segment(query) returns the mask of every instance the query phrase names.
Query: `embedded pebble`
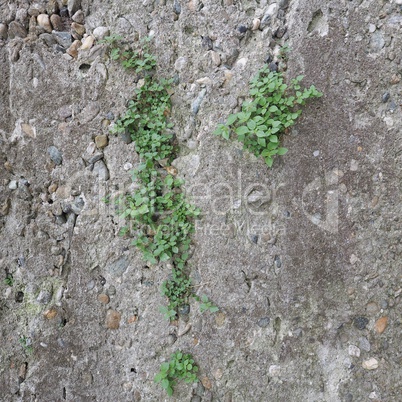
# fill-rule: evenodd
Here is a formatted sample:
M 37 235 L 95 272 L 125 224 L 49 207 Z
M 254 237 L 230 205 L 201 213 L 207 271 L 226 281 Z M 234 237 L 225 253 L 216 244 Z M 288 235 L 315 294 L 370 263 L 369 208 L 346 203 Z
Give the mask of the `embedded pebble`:
M 120 327 L 121 313 L 118 312 L 118 311 L 110 309 L 110 310 L 107 311 L 106 315 L 105 324 L 108 329 L 117 329 Z
M 215 315 L 215 321 L 217 326 L 219 327 L 223 326 L 226 320 L 226 317 L 224 313 L 220 312 L 219 313 Z
M 13 39 L 17 37 L 24 38 L 27 36 L 27 31 L 23 25 L 16 21 L 12 21 L 9 25 L 8 30 L 8 34 L 10 39 Z
M 214 51 L 211 51 L 211 57 L 212 61 L 215 66 L 219 66 L 221 63 L 221 59 L 218 53 Z
M 116 289 L 112 284 L 108 289 L 108 294 L 112 296 L 116 294 Z
M 237 30 L 242 34 L 245 34 L 243 33 L 247 32 L 248 28 L 246 26 L 242 25 L 238 26 Z
M 375 322 L 374 328 L 377 333 L 382 334 L 385 330 L 387 326 L 388 322 L 388 317 L 384 316 L 380 318 Z
M 86 32 L 85 26 L 75 22 L 74 21 L 71 25 L 71 29 L 77 34 L 82 37 L 83 34 L 84 36 L 85 30 Z M 79 39 L 81 38 L 76 38 Z
M 92 102 L 87 105 L 84 108 L 80 114 L 79 118 L 81 124 L 86 124 L 93 120 L 99 113 L 100 111 L 100 107 L 98 103 L 96 102 Z
M 368 314 L 374 314 L 378 312 L 379 310 L 379 308 L 377 304 L 373 302 L 366 304 L 366 310 Z
M 185 57 L 179 57 L 176 61 L 174 65 L 175 70 L 180 72 L 183 71 L 186 66 L 188 62 L 187 58 Z
M 371 350 L 371 346 L 370 343 L 367 338 L 363 337 L 359 339 L 359 345 L 360 349 L 361 349 L 368 352 Z
M 137 315 L 133 315 L 129 317 L 127 321 L 127 323 L 131 324 L 136 322 L 138 320 L 138 316 Z
M 252 27 L 251 30 L 254 31 L 258 30 L 260 26 L 261 20 L 259 18 L 255 18 L 252 23 Z
M 363 316 L 359 316 L 354 318 L 353 323 L 356 328 L 360 330 L 364 330 L 369 322 L 369 320 L 365 317 Z
M 313 152 L 313 156 L 315 157 L 319 156 L 320 153 L 319 150 L 317 150 Z
M 12 190 L 16 190 L 18 187 L 18 182 L 16 180 L 12 180 L 12 182 L 11 180 L 8 186 L 8 188 Z
M 108 266 L 108 271 L 112 276 L 117 277 L 123 275 L 124 273 L 127 269 L 129 265 L 129 262 L 126 257 L 121 257 L 115 261 Z
M 8 35 L 8 30 L 7 25 L 6 25 L 2 23 L 0 23 L 0 40 L 6 40 Z
M 76 59 L 78 56 L 78 50 L 82 44 L 80 40 L 75 40 L 71 45 L 66 51 L 67 54 Z
M 44 34 L 39 35 L 39 38 L 44 41 L 47 46 L 50 47 L 51 47 L 56 44 L 56 40 L 54 36 L 52 34 L 46 33 L 42 33 Z
M 187 143 L 188 148 L 192 150 L 193 150 L 197 149 L 198 145 L 198 141 L 194 140 L 189 140 Z
M 277 255 L 276 257 L 275 255 L 274 261 L 277 268 L 281 268 L 282 264 L 281 262 L 281 258 Z
M 358 169 L 358 162 L 356 160 L 352 159 L 350 163 L 350 170 L 353 171 L 357 171 Z
M 204 78 L 197 79 L 196 82 L 197 84 L 204 85 L 212 85 L 212 80 L 208 77 L 202 77 Z
M 274 3 L 270 5 L 264 14 L 264 15 L 261 21 L 260 28 L 261 29 L 263 29 L 271 23 L 272 19 L 276 17 L 277 13 L 279 8 L 277 3 Z
M 48 290 L 41 290 L 36 300 L 40 303 L 44 304 L 48 304 L 51 301 L 52 297 L 52 292 L 51 292 Z
M 257 325 L 262 328 L 266 328 L 268 327 L 270 322 L 270 318 L 268 317 L 264 317 L 262 318 L 257 321 Z
M 72 43 L 72 38 L 70 33 L 68 32 L 59 32 L 54 30 L 53 29 L 52 34 L 58 44 L 64 48 L 69 48 Z
M 378 361 L 374 358 L 370 358 L 362 363 L 362 367 L 367 370 L 373 370 L 377 369 L 379 365 Z
M 175 14 L 179 15 L 181 12 L 181 7 L 180 3 L 176 0 L 174 0 L 173 10 Z
M 195 116 L 198 112 L 200 108 L 202 102 L 207 92 L 205 88 L 203 89 L 202 89 L 195 100 L 193 101 L 192 106 L 192 111 Z
M 110 300 L 110 297 L 106 294 L 101 294 L 99 295 L 98 296 L 98 301 L 99 301 L 104 304 L 108 304 Z
M 388 308 L 388 304 L 387 300 L 383 299 L 385 300 L 381 300 L 380 305 L 381 308 L 385 310 L 386 309 Z
M 105 181 L 109 180 L 110 176 L 109 171 L 106 165 L 103 160 L 98 160 L 98 161 L 94 163 L 94 166 L 93 171 L 99 178 L 100 179 Z
M 81 0 L 68 0 L 67 4 L 67 8 L 70 16 L 73 16 L 81 7 Z
M 46 32 L 50 33 L 52 32 L 52 28 L 49 17 L 47 14 L 40 14 L 39 16 L 38 14 L 37 21 L 38 25 L 44 28 Z
M 390 94 L 389 92 L 385 92 L 382 96 L 382 102 L 385 103 L 390 99 Z
M 391 77 L 390 82 L 390 84 L 393 85 L 398 84 L 401 80 L 401 76 L 399 74 L 395 74 Z
M 85 20 L 85 18 L 84 14 L 82 10 L 78 10 L 72 17 L 72 19 L 75 23 L 76 22 L 80 24 L 83 24 Z
M 377 31 L 373 33 L 371 37 L 370 46 L 373 51 L 380 51 L 385 45 L 385 41 L 383 35 L 378 31 Z
M 46 318 L 47 320 L 51 320 L 53 319 L 57 316 L 57 312 L 56 308 L 53 307 L 47 310 L 43 313 L 45 319 Z
M 0 207 L 0 216 L 4 216 L 8 215 L 9 212 L 11 207 L 11 201 L 8 197 Z
M 58 1 L 56 0 L 48 0 L 46 8 L 47 13 L 50 15 L 55 14 L 59 12 L 59 8 Z
M 61 165 L 62 163 L 62 153 L 54 146 L 50 146 L 47 151 L 52 161 L 57 165 Z
M 52 246 L 51 249 L 51 254 L 54 255 L 59 255 L 61 251 L 61 248 L 56 246 Z
M 281 372 L 281 367 L 278 365 L 271 365 L 269 368 L 269 375 L 275 377 L 279 376 Z
M 97 147 L 100 148 L 105 148 L 108 144 L 108 136 L 106 135 L 99 135 L 95 137 L 95 142 Z
M 370 33 L 374 33 L 376 30 L 376 25 L 371 23 L 369 25 L 369 31 Z
M 82 40 L 82 44 L 80 48 L 80 50 L 88 50 L 93 46 L 94 42 L 94 37 L 90 35 L 88 36 Z
M 355 357 L 359 357 L 361 352 L 360 353 L 360 349 L 357 346 L 353 345 L 349 345 L 348 351 L 349 355 Z
M 60 32 L 64 30 L 64 25 L 59 15 L 55 14 L 54 14 L 50 16 L 50 22 L 52 25 L 52 26 L 55 31 L 60 31 Z
M 25 361 L 20 367 L 19 369 L 18 376 L 20 381 L 24 381 L 26 377 L 27 369 L 28 365 Z
M 105 27 L 102 26 L 95 28 L 93 32 L 93 36 L 98 40 L 102 40 L 103 39 L 107 36 L 109 35 L 110 31 L 108 27 Z
M 208 377 L 204 376 L 203 378 L 202 376 L 201 382 L 204 387 L 208 390 L 210 390 L 212 387 L 212 385 L 211 381 Z

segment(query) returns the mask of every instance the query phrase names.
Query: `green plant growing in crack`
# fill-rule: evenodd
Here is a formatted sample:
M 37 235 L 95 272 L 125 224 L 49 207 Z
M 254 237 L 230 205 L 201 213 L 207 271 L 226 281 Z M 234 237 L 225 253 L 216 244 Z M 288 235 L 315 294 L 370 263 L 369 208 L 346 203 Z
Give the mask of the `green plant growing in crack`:
M 214 313 L 219 311 L 219 308 L 212 303 L 206 295 L 202 295 L 201 297 L 197 296 L 194 296 L 194 297 L 200 304 L 200 309 L 201 313 L 203 313 L 207 311 Z
M 172 130 L 173 124 L 168 122 L 171 106 L 170 97 L 172 80 L 158 79 L 155 74 L 156 59 L 149 51 L 149 38 L 140 41 L 141 49 L 130 49 L 121 37 L 113 35 L 103 41 L 111 47 L 110 58 L 120 61 L 123 67 L 142 77 L 142 83 L 138 85 L 132 100 L 128 102 L 127 109 L 116 122 L 112 130 L 113 134 L 128 133 L 133 141 L 141 162 L 133 171 L 133 179 L 137 187 L 134 192 L 122 195 L 117 201 L 118 209 L 126 224 L 120 230 L 120 235 L 133 237 L 132 244 L 142 251 L 144 259 L 152 264 L 170 261 L 173 267 L 171 276 L 162 284 L 162 292 L 168 299 L 168 306 L 160 308 L 165 317 L 172 320 L 177 317 L 178 309 L 187 302 L 193 294 L 188 273 L 187 261 L 189 257 L 187 252 L 191 243 L 191 236 L 195 230 L 194 220 L 200 215 L 200 210 L 188 202 L 181 189 L 183 181 L 175 177 L 175 169 L 170 165 L 177 153 L 178 145 Z
M 286 61 L 288 58 L 291 51 L 291 49 L 287 43 L 281 47 L 279 52 L 279 56 L 281 59 Z
M 112 60 L 120 61 L 123 67 L 127 69 L 131 69 L 138 74 L 145 71 L 148 72 L 154 69 L 156 65 L 156 57 L 150 52 L 149 43 L 152 39 L 149 37 L 145 37 L 140 40 L 140 49 L 132 49 L 126 46 L 125 45 L 123 36 L 117 35 L 112 35 L 104 38 L 100 43 L 106 43 L 111 47 L 110 56 Z
M 264 66 L 250 82 L 250 99 L 244 102 L 240 112 L 230 115 L 225 124 L 219 124 L 214 132 L 215 135 L 219 135 L 228 141 L 232 136 L 243 144 L 244 149 L 252 153 L 257 157 L 263 157 L 267 165 L 271 168 L 275 155 L 284 155 L 288 150 L 280 145 L 280 135 L 284 133 L 294 124 L 302 112 L 299 106 L 304 105 L 308 99 L 323 96 L 313 85 L 308 88 L 302 89 L 300 85 L 303 76 L 299 76 L 286 84 L 282 73 L 270 71 L 268 66 Z
M 21 336 L 19 340 L 20 345 L 21 345 L 24 350 L 26 354 L 32 354 L 33 350 L 32 342 L 31 339 L 25 336 Z
M 5 285 L 10 286 L 8 287 L 12 287 L 14 283 L 14 280 L 12 275 L 11 274 L 7 274 L 6 278 L 4 280 Z
M 155 376 L 154 381 L 161 384 L 161 385 L 166 391 L 169 396 L 173 396 L 174 388 L 178 380 L 182 380 L 187 383 L 191 383 L 198 382 L 197 374 L 198 372 L 198 367 L 195 363 L 194 360 L 190 354 L 185 354 L 179 350 L 172 354 L 169 361 L 161 364 L 159 373 Z

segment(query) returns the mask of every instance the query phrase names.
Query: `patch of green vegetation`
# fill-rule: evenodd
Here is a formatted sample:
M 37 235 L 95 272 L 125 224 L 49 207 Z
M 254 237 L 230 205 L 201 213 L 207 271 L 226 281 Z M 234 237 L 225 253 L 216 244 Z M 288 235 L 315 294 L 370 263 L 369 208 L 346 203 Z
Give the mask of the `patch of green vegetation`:
M 283 60 L 287 60 L 288 58 L 288 56 L 291 51 L 291 49 L 288 44 L 284 44 L 280 49 L 279 53 L 279 57 Z
M 308 88 L 302 89 L 300 85 L 303 75 L 291 80 L 290 84 L 285 84 L 283 73 L 270 71 L 268 66 L 264 66 L 250 82 L 250 99 L 244 102 L 240 112 L 229 116 L 225 124 L 219 124 L 214 134 L 219 135 L 228 140 L 232 137 L 243 143 L 244 149 L 259 157 L 263 157 L 267 165 L 271 168 L 275 155 L 284 155 L 288 150 L 280 146 L 280 137 L 289 127 L 293 126 L 302 112 L 299 106 L 304 105 L 308 99 L 323 96 L 313 85 Z
M 198 382 L 197 374 L 198 370 L 198 366 L 195 364 L 194 360 L 190 354 L 184 354 L 179 350 L 172 354 L 170 360 L 161 364 L 159 373 L 155 376 L 154 381 L 161 384 L 169 396 L 173 396 L 174 388 L 178 380 L 182 380 L 187 383 L 191 383 Z
M 4 280 L 4 284 L 10 287 L 12 287 L 14 283 L 14 280 L 12 274 L 8 273 L 6 276 L 6 278 Z
M 200 309 L 201 313 L 204 313 L 206 311 L 208 311 L 214 313 L 219 311 L 219 308 L 212 303 L 206 295 L 202 295 L 201 297 L 197 296 L 194 296 L 197 301 L 200 302 Z
M 170 260 L 173 266 L 171 277 L 162 284 L 162 292 L 169 300 L 168 306 L 160 308 L 165 317 L 171 320 L 176 318 L 179 307 L 187 303 L 190 296 L 193 296 L 187 266 L 188 252 L 191 242 L 191 235 L 195 230 L 194 220 L 199 216 L 200 210 L 187 201 L 181 189 L 183 181 L 168 172 L 175 171 L 170 165 L 177 152 L 177 146 L 173 134 L 169 131 L 174 125 L 167 120 L 171 107 L 170 98 L 171 80 L 161 79 L 150 73 L 156 66 L 156 59 L 149 51 L 149 38 L 140 42 L 141 49 L 128 49 L 119 36 L 109 36 L 105 41 L 112 47 L 111 56 L 112 60 L 120 60 L 124 67 L 144 77 L 143 81 L 128 104 L 126 112 L 115 122 L 113 133 L 129 133 L 134 143 L 141 162 L 133 171 L 133 179 L 137 186 L 136 192 L 122 195 L 117 201 L 119 211 L 126 224 L 120 231 L 120 235 L 127 235 L 133 238 L 132 244 L 142 251 L 144 259 L 152 264 Z
M 143 37 L 139 43 L 139 49 L 133 49 L 125 46 L 124 39 L 121 35 L 111 35 L 106 37 L 101 42 L 108 44 L 111 48 L 110 56 L 112 60 L 120 61 L 123 67 L 135 71 L 137 74 L 154 69 L 156 65 L 156 58 L 150 51 L 149 47 L 150 37 Z
M 21 336 L 19 340 L 20 345 L 21 345 L 24 350 L 26 354 L 32 354 L 33 350 L 32 342 L 31 339 L 25 336 Z
M 171 278 L 163 282 L 161 289 L 162 290 L 162 294 L 168 298 L 169 302 L 167 307 L 161 307 L 161 311 L 166 318 L 171 320 L 176 318 L 178 309 L 185 304 L 187 304 L 190 296 L 192 296 L 191 281 L 185 273 L 181 270 L 176 268 L 172 270 Z

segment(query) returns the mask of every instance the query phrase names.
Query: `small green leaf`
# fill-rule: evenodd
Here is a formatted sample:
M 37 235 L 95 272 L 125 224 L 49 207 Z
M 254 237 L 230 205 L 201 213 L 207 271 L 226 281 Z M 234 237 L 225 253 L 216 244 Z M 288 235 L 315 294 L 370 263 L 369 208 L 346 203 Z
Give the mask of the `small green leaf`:
M 273 159 L 271 157 L 267 157 L 266 156 L 265 161 L 268 166 L 268 167 L 272 167 L 273 163 Z
M 239 127 L 235 130 L 236 134 L 241 135 L 243 135 L 249 132 L 249 129 L 245 126 L 241 126 Z
M 162 253 L 160 257 L 160 261 L 162 262 L 166 261 L 170 259 L 169 255 L 165 253 Z
M 227 125 L 232 125 L 237 119 L 237 115 L 235 114 L 233 114 L 229 116 L 227 120 L 227 124 L 226 122 Z
M 247 126 L 250 130 L 251 131 L 255 129 L 256 127 L 256 122 L 252 120 L 251 120 L 247 122 Z
M 288 151 L 288 149 L 286 148 L 278 148 L 278 150 L 277 154 L 279 155 L 283 155 L 287 153 Z

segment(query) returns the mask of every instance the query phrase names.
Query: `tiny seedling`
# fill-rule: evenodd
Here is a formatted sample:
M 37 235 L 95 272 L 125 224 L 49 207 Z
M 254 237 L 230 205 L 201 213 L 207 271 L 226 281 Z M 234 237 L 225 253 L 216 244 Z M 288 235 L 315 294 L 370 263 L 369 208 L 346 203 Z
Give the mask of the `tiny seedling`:
M 12 287 L 14 283 L 14 280 L 12 275 L 11 274 L 7 274 L 6 279 L 5 277 L 4 282 L 7 286 Z
M 171 320 L 176 318 L 178 308 L 187 303 L 190 295 L 191 289 L 191 281 L 184 272 L 179 269 L 173 269 L 171 276 L 168 280 L 164 281 L 161 288 L 163 294 L 168 298 L 169 302 L 168 307 L 162 307 L 161 311 L 165 317 Z
M 219 311 L 219 308 L 216 306 L 212 304 L 212 303 L 206 295 L 202 295 L 201 298 L 198 296 L 194 296 L 194 297 L 200 304 L 200 309 L 201 313 L 204 313 L 206 311 L 210 311 L 208 312 L 214 313 Z
M 169 396 L 173 396 L 174 388 L 178 380 L 182 380 L 187 383 L 191 383 L 198 382 L 197 374 L 198 370 L 198 366 L 195 364 L 194 360 L 190 354 L 185 354 L 179 350 L 172 354 L 170 360 L 161 364 L 159 373 L 155 376 L 154 381 L 161 384 L 161 385 L 166 391 Z
M 25 353 L 30 354 L 33 352 L 32 342 L 31 339 L 24 336 L 21 336 L 19 340 L 19 342 L 23 348 L 25 352 Z
M 287 60 L 288 58 L 288 56 L 291 51 L 291 49 L 288 44 L 284 44 L 280 49 L 279 53 L 279 57 L 284 60 Z

